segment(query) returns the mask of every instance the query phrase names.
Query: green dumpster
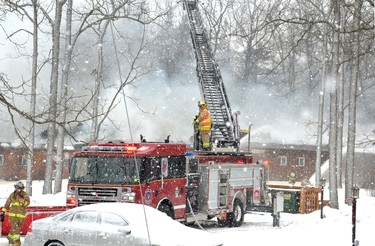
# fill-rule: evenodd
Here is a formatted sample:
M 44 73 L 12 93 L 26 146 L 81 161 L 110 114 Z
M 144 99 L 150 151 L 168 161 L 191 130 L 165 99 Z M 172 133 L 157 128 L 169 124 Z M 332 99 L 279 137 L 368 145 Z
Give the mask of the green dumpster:
M 283 212 L 294 213 L 299 213 L 300 203 L 300 190 L 288 189 L 282 189 L 276 188 L 278 189 L 273 188 L 271 189 L 269 189 L 270 194 L 272 195 L 276 193 L 277 192 L 283 192 L 284 194 L 284 208 Z

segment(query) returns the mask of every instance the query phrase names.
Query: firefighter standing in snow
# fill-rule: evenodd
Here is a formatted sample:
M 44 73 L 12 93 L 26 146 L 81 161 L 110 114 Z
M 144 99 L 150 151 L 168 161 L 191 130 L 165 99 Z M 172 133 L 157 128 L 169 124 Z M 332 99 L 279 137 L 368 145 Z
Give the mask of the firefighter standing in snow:
M 210 150 L 210 139 L 211 123 L 211 119 L 210 112 L 208 111 L 206 103 L 202 101 L 198 101 L 199 110 L 200 110 L 194 122 L 194 124 L 199 124 L 199 129 L 201 136 L 202 140 L 202 144 L 203 150 Z
M 294 185 L 296 181 L 297 177 L 297 174 L 294 166 L 293 165 L 288 175 L 288 180 L 290 184 Z
M 20 181 L 14 185 L 15 191 L 11 193 L 2 209 L 2 213 L 5 213 L 9 208 L 8 216 L 9 222 L 12 228 L 8 236 L 9 244 L 14 245 L 21 245 L 20 238 L 20 230 L 23 224 L 24 220 L 26 216 L 26 208 L 30 203 L 30 199 L 28 195 L 24 190 L 24 184 Z

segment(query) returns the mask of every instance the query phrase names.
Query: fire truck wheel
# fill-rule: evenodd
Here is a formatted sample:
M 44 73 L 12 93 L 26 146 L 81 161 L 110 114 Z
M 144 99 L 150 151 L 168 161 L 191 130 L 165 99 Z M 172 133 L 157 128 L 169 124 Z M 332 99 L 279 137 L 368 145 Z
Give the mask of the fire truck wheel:
M 48 243 L 47 242 L 46 246 L 64 246 L 64 244 L 58 241 L 52 241 Z
M 228 213 L 229 217 L 227 218 L 230 226 L 239 227 L 243 224 L 244 218 L 244 211 L 242 202 L 238 199 L 235 199 L 233 207 L 233 212 L 229 214 Z
M 174 219 L 174 215 L 172 210 L 170 206 L 167 204 L 161 204 L 158 208 L 158 210 L 164 213 L 168 216 L 172 218 L 173 219 Z

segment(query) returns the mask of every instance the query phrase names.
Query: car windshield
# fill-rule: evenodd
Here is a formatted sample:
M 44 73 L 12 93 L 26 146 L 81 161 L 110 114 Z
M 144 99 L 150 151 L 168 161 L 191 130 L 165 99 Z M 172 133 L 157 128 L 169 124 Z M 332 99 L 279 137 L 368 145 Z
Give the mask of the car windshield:
M 97 183 L 106 184 L 115 183 L 130 184 L 134 184 L 138 183 L 137 171 L 135 163 L 139 163 L 139 160 L 135 159 L 132 157 L 122 157 L 100 156 L 76 156 L 72 158 L 70 173 L 70 181 L 84 183 L 88 183 L 93 184 Z
M 52 217 L 52 220 L 56 222 L 61 223 L 63 221 L 70 221 L 72 216 L 75 213 L 71 213 L 73 212 L 69 210 L 69 211 L 64 212 L 56 215 Z

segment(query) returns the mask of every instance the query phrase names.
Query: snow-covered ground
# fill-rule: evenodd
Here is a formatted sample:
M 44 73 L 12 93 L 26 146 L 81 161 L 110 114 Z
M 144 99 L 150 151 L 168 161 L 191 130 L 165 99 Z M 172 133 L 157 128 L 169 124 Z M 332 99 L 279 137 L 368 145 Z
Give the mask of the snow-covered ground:
M 352 239 L 352 207 L 346 205 L 342 203 L 339 210 L 324 207 L 325 218 L 320 220 L 320 210 L 310 214 L 297 214 L 281 213 L 280 223 L 280 227 L 273 227 L 273 223 L 272 216 L 268 213 L 250 213 L 245 215 L 245 221 L 243 226 L 238 228 L 217 228 L 214 223 L 209 223 L 203 226 L 204 230 L 208 231 L 221 240 L 225 246 L 266 245 L 289 246 L 293 245 L 306 246 L 340 246 L 351 245 Z M 374 230 L 375 218 L 375 198 L 366 196 L 362 190 L 357 203 L 356 237 L 360 246 L 375 246 L 375 238 L 372 234 Z M 65 201 L 65 191 L 55 195 L 42 195 L 42 190 L 43 182 L 39 181 L 34 181 L 33 186 L 33 195 L 31 198 L 31 205 L 64 205 Z M 0 181 L 0 206 L 4 204 L 6 198 L 13 189 L 14 182 L 8 182 Z M 0 239 L 0 245 L 6 245 L 7 240 L 4 237 Z M 340 201 L 342 201 L 343 191 L 340 189 Z M 63 187 L 65 187 L 66 181 L 65 180 Z

